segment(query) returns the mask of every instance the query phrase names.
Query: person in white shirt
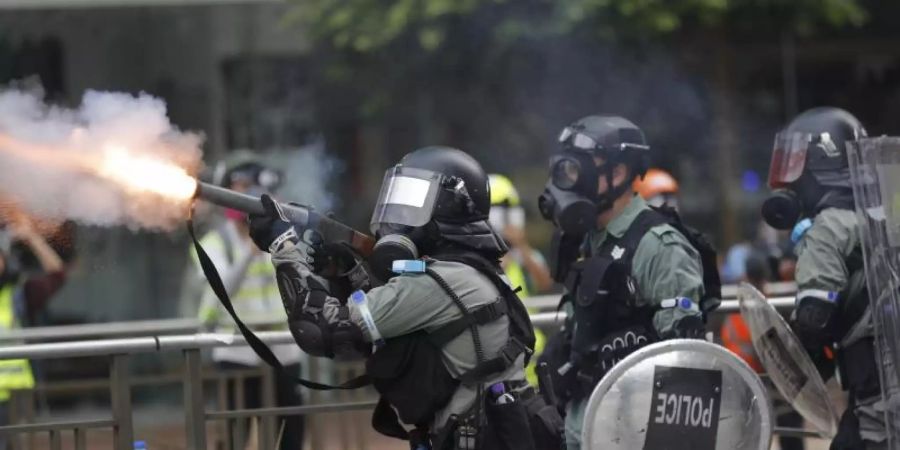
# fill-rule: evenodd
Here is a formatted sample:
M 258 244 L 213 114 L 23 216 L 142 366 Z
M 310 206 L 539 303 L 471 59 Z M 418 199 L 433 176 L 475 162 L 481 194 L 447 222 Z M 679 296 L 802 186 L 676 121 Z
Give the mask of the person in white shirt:
M 203 236 L 199 241 L 220 273 L 238 317 L 250 324 L 261 321 L 284 324 L 287 320 L 275 278 L 275 271 L 269 255 L 258 250 L 248 235 L 248 222 L 245 213 L 226 209 L 224 221 Z M 221 174 L 219 184 L 230 189 L 254 195 L 259 195 L 276 190 L 281 175 L 251 157 L 235 162 Z M 249 346 L 214 348 L 212 355 L 218 369 L 224 371 L 237 371 L 257 368 L 264 364 Z M 199 318 L 207 328 L 223 332 L 236 331 L 233 322 L 207 283 L 200 302 Z M 303 422 L 301 416 L 284 416 L 278 427 L 283 429 L 280 448 L 284 450 L 297 450 L 303 447 Z M 291 344 L 270 347 L 290 375 L 299 375 L 301 359 L 304 355 L 298 346 Z M 276 398 L 278 406 L 296 406 L 302 403 L 298 387 L 285 377 L 276 377 Z M 262 406 L 261 378 L 244 378 L 244 408 L 257 408 Z M 230 385 L 228 391 L 229 410 L 237 407 L 236 387 Z M 191 252 L 198 277 L 203 278 L 196 252 Z M 236 443 L 238 449 L 245 443 Z

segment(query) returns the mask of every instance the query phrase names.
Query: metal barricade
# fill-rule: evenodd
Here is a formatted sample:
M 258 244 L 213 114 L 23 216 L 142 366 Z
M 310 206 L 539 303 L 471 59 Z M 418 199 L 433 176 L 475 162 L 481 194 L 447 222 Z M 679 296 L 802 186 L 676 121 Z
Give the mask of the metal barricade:
M 258 418 L 257 435 L 258 448 L 273 448 L 278 436 L 276 422 L 278 416 L 295 415 L 310 415 L 331 412 L 365 410 L 374 407 L 375 401 L 357 401 L 345 399 L 337 403 L 278 408 L 269 406 L 263 408 L 207 411 L 203 387 L 204 380 L 201 351 L 215 347 L 245 345 L 245 341 L 239 336 L 229 334 L 201 333 L 188 335 L 160 336 L 67 342 L 24 344 L 0 347 L 0 359 L 26 358 L 32 360 L 101 356 L 111 357 L 109 372 L 109 391 L 111 399 L 110 417 L 106 418 L 78 421 L 59 421 L 1 426 L 0 433 L 15 436 L 44 432 L 49 433 L 50 449 L 62 448 L 63 433 L 72 432 L 76 449 L 86 449 L 86 430 L 99 428 L 112 430 L 115 450 L 132 450 L 134 438 L 134 427 L 132 411 L 132 387 L 135 383 L 128 369 L 129 358 L 136 354 L 167 352 L 181 352 L 181 377 L 187 449 L 205 450 L 207 446 L 207 423 L 224 421 L 227 439 L 233 439 L 234 421 L 250 418 Z M 567 317 L 563 311 L 532 314 L 532 322 L 539 327 L 556 327 Z M 259 332 L 259 337 L 269 345 L 293 343 L 293 338 L 289 332 Z M 738 312 L 739 308 L 737 300 L 725 300 L 716 313 Z M 793 307 L 793 297 L 777 297 L 769 300 L 779 309 Z M 367 425 L 360 423 L 352 423 L 343 435 L 347 439 Z M 803 430 L 776 428 L 776 432 L 794 435 L 815 435 Z M 537 300 L 546 303 L 558 301 L 558 297 L 546 296 Z M 122 333 L 128 325 L 116 324 L 115 333 Z M 16 339 L 11 332 L 6 338 L 19 340 L 28 339 L 20 334 Z M 41 340 L 42 336 L 31 331 L 31 339 Z M 322 448 L 314 441 L 313 448 Z

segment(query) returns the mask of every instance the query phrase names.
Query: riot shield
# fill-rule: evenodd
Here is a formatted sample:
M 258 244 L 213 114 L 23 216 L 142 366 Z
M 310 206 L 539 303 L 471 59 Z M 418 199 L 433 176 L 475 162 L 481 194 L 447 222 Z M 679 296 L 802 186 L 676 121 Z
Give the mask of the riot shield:
M 762 381 L 745 362 L 721 346 L 704 341 L 683 339 L 659 342 L 640 349 L 622 360 L 608 372 L 594 390 L 587 403 L 582 438 L 582 447 L 591 450 L 761 450 L 770 448 L 773 420 L 771 405 Z
M 900 359 L 900 285 L 900 137 L 879 137 L 860 140 L 848 149 L 856 210 L 860 226 L 867 286 L 870 300 L 869 310 L 874 328 L 876 352 L 886 416 L 887 431 L 891 450 L 900 448 L 900 377 L 897 363 Z
M 739 297 L 741 314 L 751 333 L 753 346 L 759 359 L 771 381 L 788 402 L 825 437 L 833 438 L 837 431 L 837 414 L 826 389 L 825 384 L 804 348 L 785 320 L 766 300 L 765 296 L 752 286 L 743 282 L 739 289 Z

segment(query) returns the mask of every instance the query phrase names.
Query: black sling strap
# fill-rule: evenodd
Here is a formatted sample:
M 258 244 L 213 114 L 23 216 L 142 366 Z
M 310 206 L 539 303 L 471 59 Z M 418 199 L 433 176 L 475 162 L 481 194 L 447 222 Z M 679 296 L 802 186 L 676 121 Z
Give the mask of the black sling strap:
M 187 220 L 187 227 L 200 263 L 203 272 L 208 281 L 211 288 L 234 321 L 247 343 L 262 360 L 275 369 L 281 376 L 305 387 L 316 390 L 343 390 L 356 389 L 370 384 L 369 376 L 363 375 L 349 380 L 339 385 L 332 385 L 319 383 L 289 374 L 271 350 L 250 328 L 246 326 L 236 313 L 219 274 L 214 264 L 200 244 L 195 234 L 192 220 Z

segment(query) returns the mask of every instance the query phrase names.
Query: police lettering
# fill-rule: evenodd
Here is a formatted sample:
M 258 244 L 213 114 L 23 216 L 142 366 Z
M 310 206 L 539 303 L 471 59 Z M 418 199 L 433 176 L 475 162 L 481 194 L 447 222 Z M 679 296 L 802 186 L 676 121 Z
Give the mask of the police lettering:
M 655 404 L 655 413 L 654 422 L 660 424 L 684 426 L 709 428 L 712 424 L 712 415 L 715 404 L 715 398 L 704 399 L 704 397 L 678 394 L 657 393 Z

